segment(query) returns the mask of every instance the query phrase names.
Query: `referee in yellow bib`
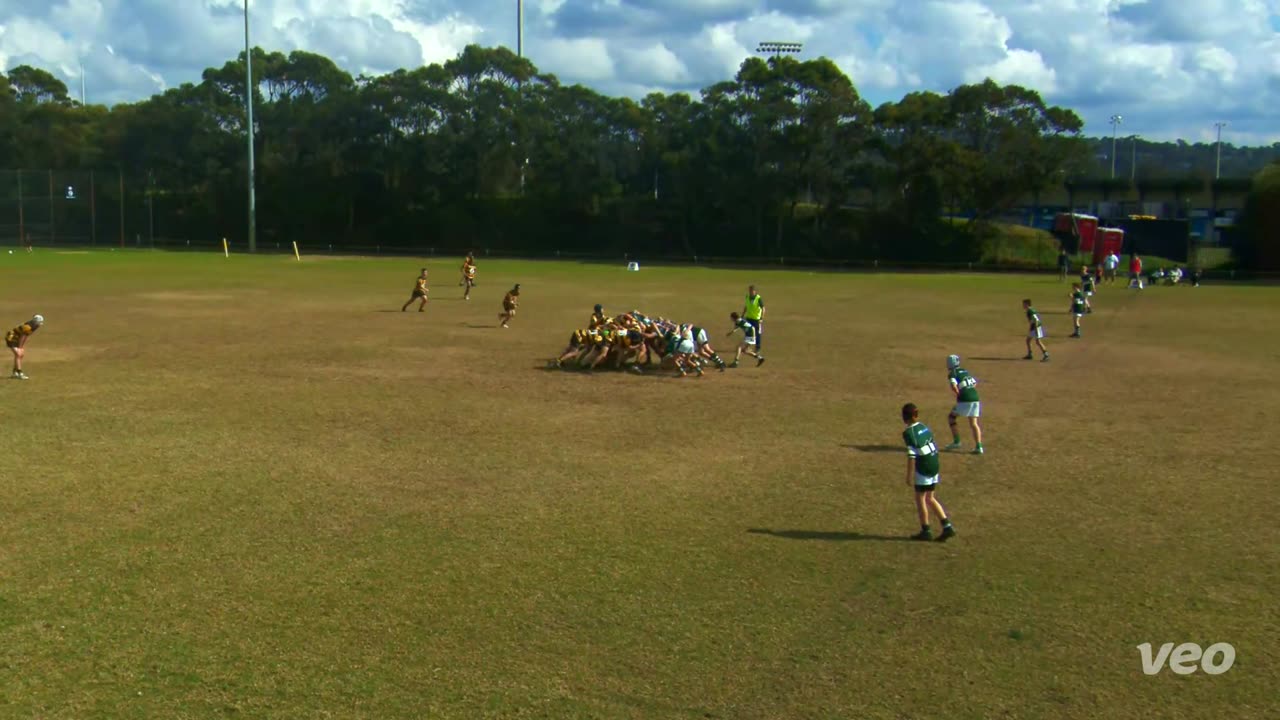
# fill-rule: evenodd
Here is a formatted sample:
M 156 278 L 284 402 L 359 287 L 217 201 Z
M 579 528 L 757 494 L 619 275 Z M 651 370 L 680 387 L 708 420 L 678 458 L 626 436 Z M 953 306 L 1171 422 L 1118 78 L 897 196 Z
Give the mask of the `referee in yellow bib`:
M 741 316 L 756 329 L 756 351 L 761 352 L 763 335 L 762 328 L 762 322 L 765 311 L 765 304 L 762 296 L 757 293 L 754 285 L 748 287 L 748 289 L 743 311 Z

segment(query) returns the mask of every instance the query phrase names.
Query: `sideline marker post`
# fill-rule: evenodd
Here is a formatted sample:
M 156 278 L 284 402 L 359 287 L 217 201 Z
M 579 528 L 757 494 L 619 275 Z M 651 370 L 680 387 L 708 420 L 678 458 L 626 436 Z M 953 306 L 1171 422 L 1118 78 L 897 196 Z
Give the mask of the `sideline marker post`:
M 229 258 L 229 248 L 228 243 L 226 238 L 224 236 L 223 241 L 224 253 L 224 257 Z
M 296 241 L 293 241 L 292 244 L 295 255 L 296 260 L 300 262 L 300 255 L 297 243 Z

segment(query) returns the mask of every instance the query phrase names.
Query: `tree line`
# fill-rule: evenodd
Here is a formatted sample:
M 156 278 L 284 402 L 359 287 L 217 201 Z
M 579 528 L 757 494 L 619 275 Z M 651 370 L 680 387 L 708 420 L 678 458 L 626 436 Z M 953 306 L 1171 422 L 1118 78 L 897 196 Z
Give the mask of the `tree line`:
M 580 85 L 566 85 L 505 48 L 468 47 L 453 61 L 376 76 L 353 76 L 320 54 L 253 51 L 259 237 L 265 242 L 395 247 L 488 248 L 505 251 L 862 259 L 973 260 L 988 222 L 1049 189 L 1098 177 L 1098 140 L 1082 137 L 1082 119 L 1070 109 L 1048 105 L 1035 90 L 987 81 L 941 93 L 917 92 L 874 109 L 830 59 L 749 58 L 734 77 L 706 88 L 700 96 L 654 93 L 640 100 L 608 97 Z M 192 82 L 134 104 L 82 107 L 52 73 L 23 65 L 0 77 L 0 155 L 9 168 L 109 170 L 154 206 L 152 221 L 165 236 L 207 241 L 224 236 L 244 242 L 247 210 L 245 59 L 244 54 Z

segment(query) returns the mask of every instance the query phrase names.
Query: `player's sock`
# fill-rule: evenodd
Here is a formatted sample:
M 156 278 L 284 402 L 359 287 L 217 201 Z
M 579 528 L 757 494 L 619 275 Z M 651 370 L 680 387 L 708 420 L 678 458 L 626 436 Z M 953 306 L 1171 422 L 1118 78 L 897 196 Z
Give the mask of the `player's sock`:
M 953 432 L 953 444 L 957 445 L 961 445 L 961 436 L 957 433 Z

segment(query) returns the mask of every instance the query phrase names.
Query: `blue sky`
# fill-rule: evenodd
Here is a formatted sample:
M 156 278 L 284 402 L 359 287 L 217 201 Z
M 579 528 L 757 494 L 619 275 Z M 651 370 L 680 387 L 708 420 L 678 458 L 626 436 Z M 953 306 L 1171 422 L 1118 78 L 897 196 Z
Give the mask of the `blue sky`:
M 1051 101 L 1080 111 L 1092 134 L 1109 134 L 1109 115 L 1124 115 L 1123 133 L 1161 139 L 1211 140 L 1215 120 L 1229 121 L 1226 139 L 1239 143 L 1280 143 L 1280 0 L 526 0 L 526 52 L 542 69 L 612 94 L 641 95 L 652 90 L 696 90 L 728 77 L 761 40 L 801 41 L 808 57 L 824 55 L 836 61 L 873 105 L 919 89 L 942 91 L 989 76 L 1035 88 Z M 199 77 L 205 67 L 219 65 L 239 52 L 244 40 L 239 0 L 0 0 L 0 68 L 30 63 L 52 70 L 78 91 L 81 61 L 91 102 L 128 102 Z M 300 48 L 326 54 L 354 73 L 373 73 L 449 59 L 468 43 L 515 45 L 515 0 L 250 0 L 256 45 L 286 51 Z

